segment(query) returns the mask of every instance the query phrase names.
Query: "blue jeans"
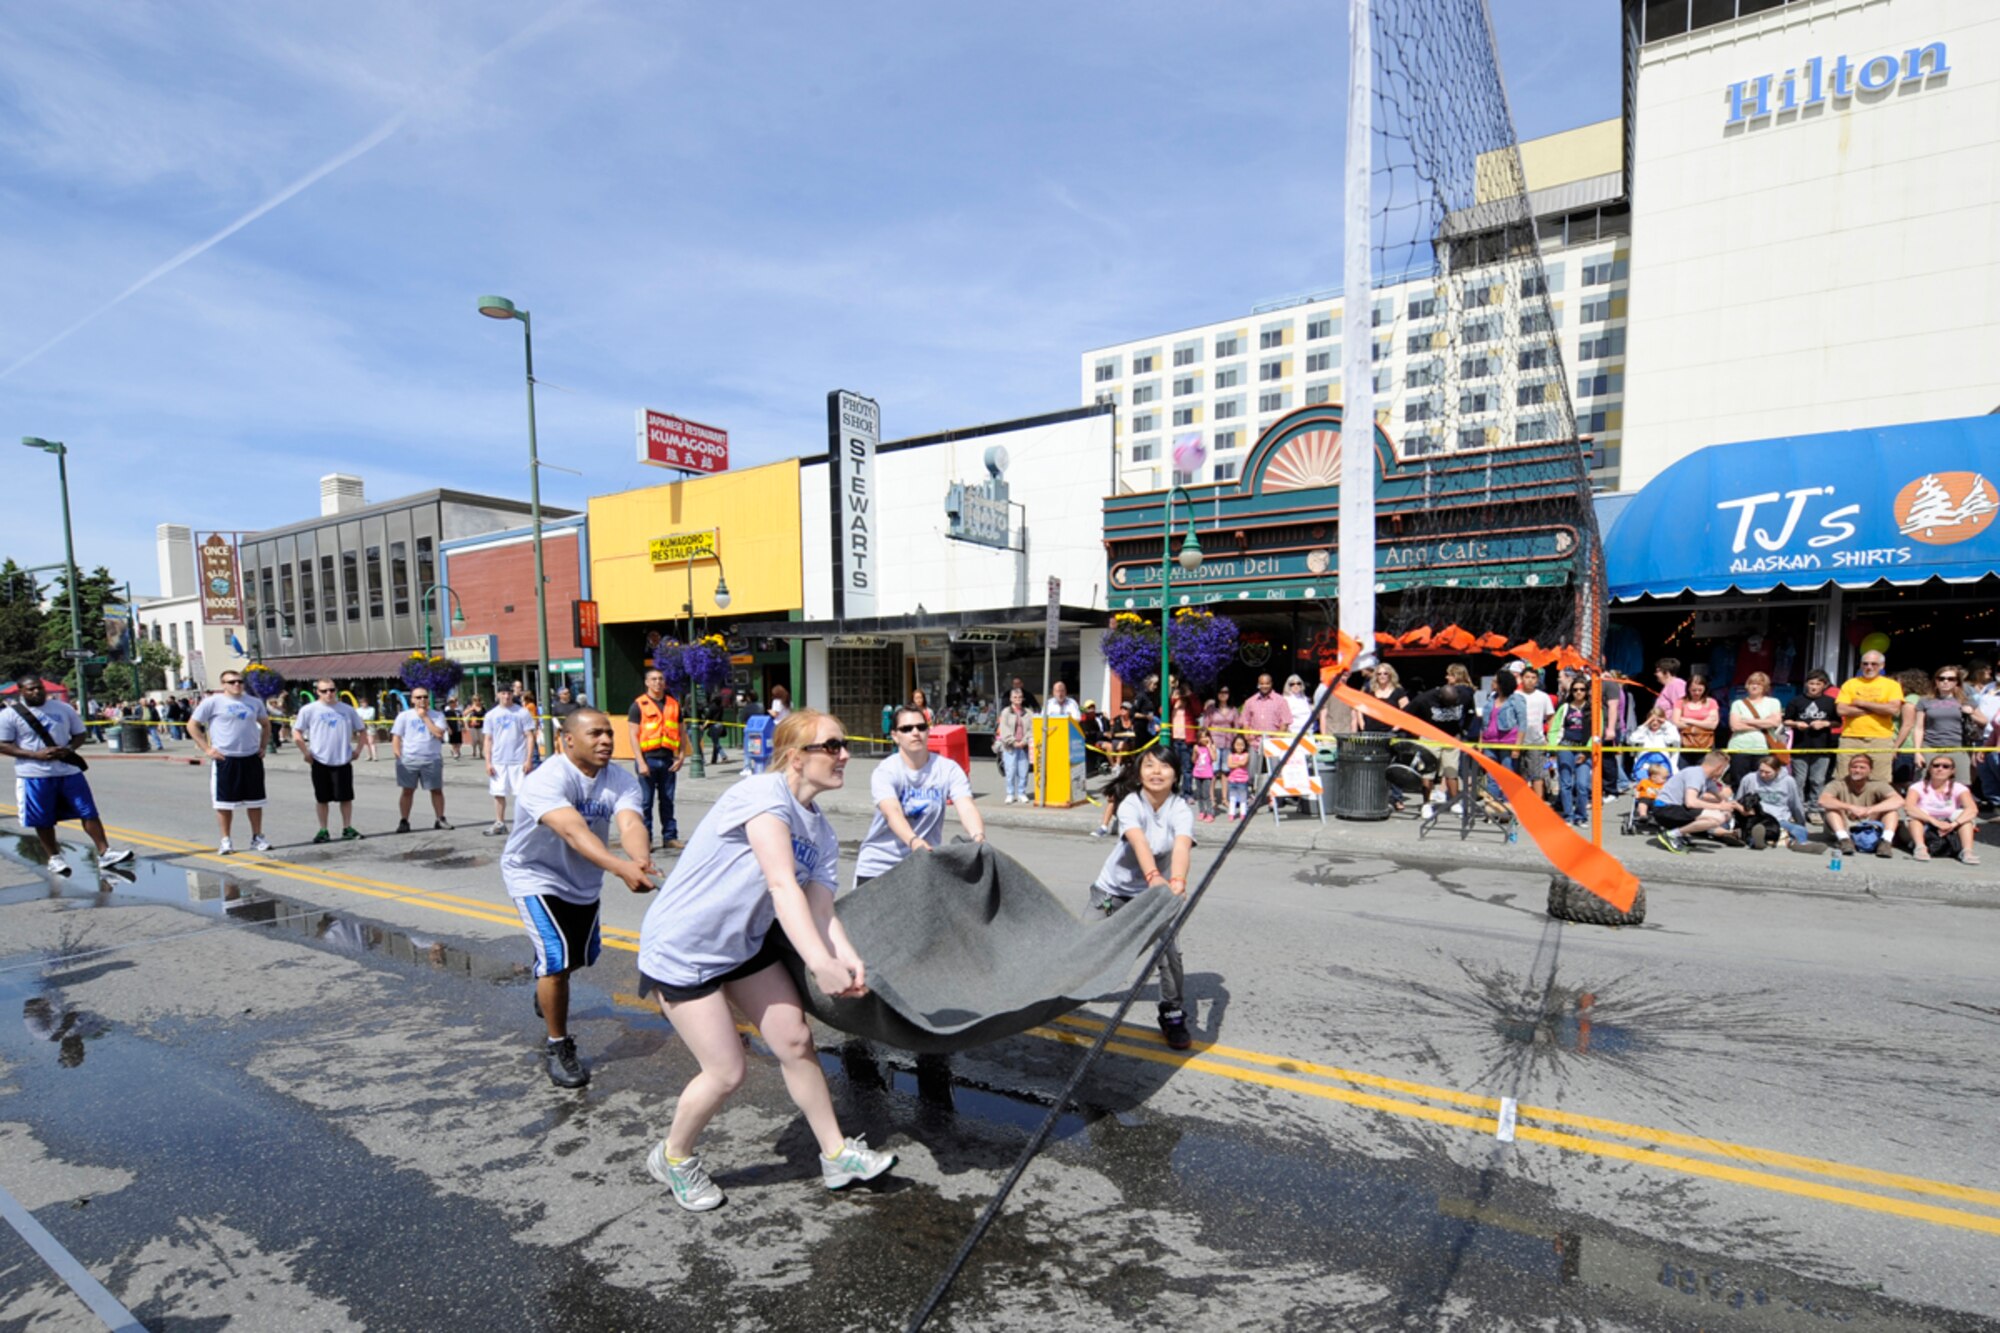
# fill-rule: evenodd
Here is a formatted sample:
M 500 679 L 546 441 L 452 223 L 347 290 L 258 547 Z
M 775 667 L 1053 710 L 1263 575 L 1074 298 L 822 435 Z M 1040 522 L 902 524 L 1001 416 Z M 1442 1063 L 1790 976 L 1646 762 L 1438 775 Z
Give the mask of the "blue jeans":
M 671 769 L 676 756 L 675 750 L 663 748 L 644 752 L 644 774 L 642 778 L 642 809 L 649 842 L 653 831 L 653 808 L 656 800 L 659 808 L 663 840 L 675 840 L 679 838 L 674 802 L 677 774 Z
M 1170 741 L 1172 751 L 1179 761 L 1181 777 L 1178 793 L 1183 799 L 1192 802 L 1195 798 L 1193 770 L 1193 747 L 1191 743 L 1181 740 Z
M 1556 759 L 1561 811 L 1565 819 L 1571 822 L 1579 822 L 1589 818 L 1592 796 L 1593 771 L 1588 753 L 1564 750 L 1556 753 Z
M 1029 772 L 1030 764 L 1028 752 L 1025 748 L 1002 748 L 1001 760 L 1005 781 L 1006 797 L 1026 799 L 1029 793 Z

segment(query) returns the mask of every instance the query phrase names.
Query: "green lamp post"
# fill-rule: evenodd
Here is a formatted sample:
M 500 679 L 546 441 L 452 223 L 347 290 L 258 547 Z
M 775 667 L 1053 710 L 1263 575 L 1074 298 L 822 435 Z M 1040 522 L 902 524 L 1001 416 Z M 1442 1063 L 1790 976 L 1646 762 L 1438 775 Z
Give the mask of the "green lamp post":
M 1166 503 L 1161 580 L 1161 648 L 1160 681 L 1161 696 L 1155 702 L 1160 709 L 1162 724 L 1171 727 L 1171 706 L 1167 696 L 1170 682 L 1168 637 L 1171 611 L 1169 599 L 1171 571 L 1175 562 L 1185 571 L 1193 571 L 1201 565 L 1205 555 L 1195 535 L 1192 516 L 1193 501 L 1183 487 L 1176 485 L 1168 491 Z M 1172 545 L 1173 507 L 1177 495 L 1186 502 L 1190 514 L 1184 540 L 1176 557 Z
M 516 307 L 512 301 L 504 297 L 489 295 L 478 298 L 477 307 L 481 314 L 493 319 L 518 320 L 522 325 L 524 337 L 530 462 L 532 543 L 534 554 L 538 641 L 538 678 L 536 690 L 541 695 L 536 713 L 543 723 L 544 753 L 555 754 L 554 737 L 549 706 L 549 647 L 542 519 L 539 492 L 539 464 L 536 429 L 530 312 Z
M 433 583 L 425 586 L 420 596 L 420 610 L 423 620 L 423 647 L 425 658 L 431 657 L 431 619 L 432 601 L 435 594 L 442 591 L 452 609 L 451 624 L 454 629 L 461 629 L 466 622 L 459 596 L 447 584 Z
M 81 617 L 78 583 L 79 575 L 74 558 L 72 527 L 66 468 L 67 449 L 64 443 L 29 436 L 22 438 L 21 445 L 52 454 L 57 458 L 62 509 L 65 550 L 66 574 L 72 640 L 71 659 L 75 664 L 78 680 L 77 704 L 79 713 L 88 720 L 87 675 L 82 644 Z

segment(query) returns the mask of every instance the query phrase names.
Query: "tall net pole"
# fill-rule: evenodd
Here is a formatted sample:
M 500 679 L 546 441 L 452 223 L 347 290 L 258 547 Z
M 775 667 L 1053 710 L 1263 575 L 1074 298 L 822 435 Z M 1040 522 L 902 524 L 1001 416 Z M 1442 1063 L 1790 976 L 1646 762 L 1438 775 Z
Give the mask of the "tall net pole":
M 1375 475 L 1371 253 L 1372 54 L 1370 0 L 1349 0 L 1349 71 L 1345 187 L 1342 381 L 1344 392 L 1338 533 L 1338 624 L 1340 630 L 1371 651 L 1375 632 Z

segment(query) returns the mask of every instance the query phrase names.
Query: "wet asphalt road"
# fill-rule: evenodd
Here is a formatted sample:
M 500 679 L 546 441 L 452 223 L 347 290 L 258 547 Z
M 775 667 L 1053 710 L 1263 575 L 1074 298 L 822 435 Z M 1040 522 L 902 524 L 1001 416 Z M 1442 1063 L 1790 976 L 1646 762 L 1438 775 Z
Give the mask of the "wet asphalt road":
M 1985 1329 L 2000 1325 L 2000 1159 L 1992 1109 L 2000 1083 L 2000 913 L 1980 901 L 1889 900 L 1648 883 L 1653 917 L 1637 931 L 1556 926 L 1541 913 L 1541 878 L 1259 846 L 1241 847 L 1183 938 L 1199 1049 L 1182 1059 L 1140 1026 L 1119 1035 L 931 1326 L 938 1329 L 1219 1328 Z M 596 1076 L 584 1094 L 556 1091 L 537 1071 L 525 947 L 478 829 L 303 846 L 304 781 L 277 783 L 277 858 L 213 858 L 200 769 L 124 762 L 92 770 L 112 826 L 140 834 L 137 874 L 52 883 L 0 818 L 0 1185 L 152 1329 L 894 1329 L 918 1306 L 1092 1035 L 1090 1014 L 938 1064 L 821 1034 L 844 1125 L 898 1151 L 900 1167 L 876 1187 L 826 1194 L 773 1063 L 760 1059 L 703 1144 L 729 1205 L 701 1218 L 680 1213 L 642 1168 L 692 1064 L 661 1017 L 641 1004 L 618 931 L 636 931 L 645 900 L 608 893 L 606 954 L 580 991 L 575 1027 Z M 13 1233 L 0 1228 L 0 1329 L 101 1328 Z M 1078 897 L 1106 848 L 1092 839 L 996 827 L 995 844 Z M 382 828 L 388 775 L 363 769 L 363 828 Z M 1521 1106 L 1516 1140 L 1494 1135 L 1501 1097 Z

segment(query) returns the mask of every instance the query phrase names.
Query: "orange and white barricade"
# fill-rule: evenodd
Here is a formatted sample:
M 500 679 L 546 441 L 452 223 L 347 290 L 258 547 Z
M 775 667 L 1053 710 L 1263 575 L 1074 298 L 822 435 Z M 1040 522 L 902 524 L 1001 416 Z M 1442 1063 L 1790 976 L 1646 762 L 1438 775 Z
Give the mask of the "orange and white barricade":
M 1276 822 L 1281 821 L 1277 801 L 1284 798 L 1299 798 L 1307 801 L 1322 823 L 1325 819 L 1322 785 L 1318 770 L 1317 756 L 1322 740 L 1331 743 L 1331 739 L 1309 734 L 1301 739 L 1288 760 L 1278 767 L 1292 741 L 1289 736 L 1260 738 L 1266 767 L 1277 770 L 1270 789 L 1270 808 Z

